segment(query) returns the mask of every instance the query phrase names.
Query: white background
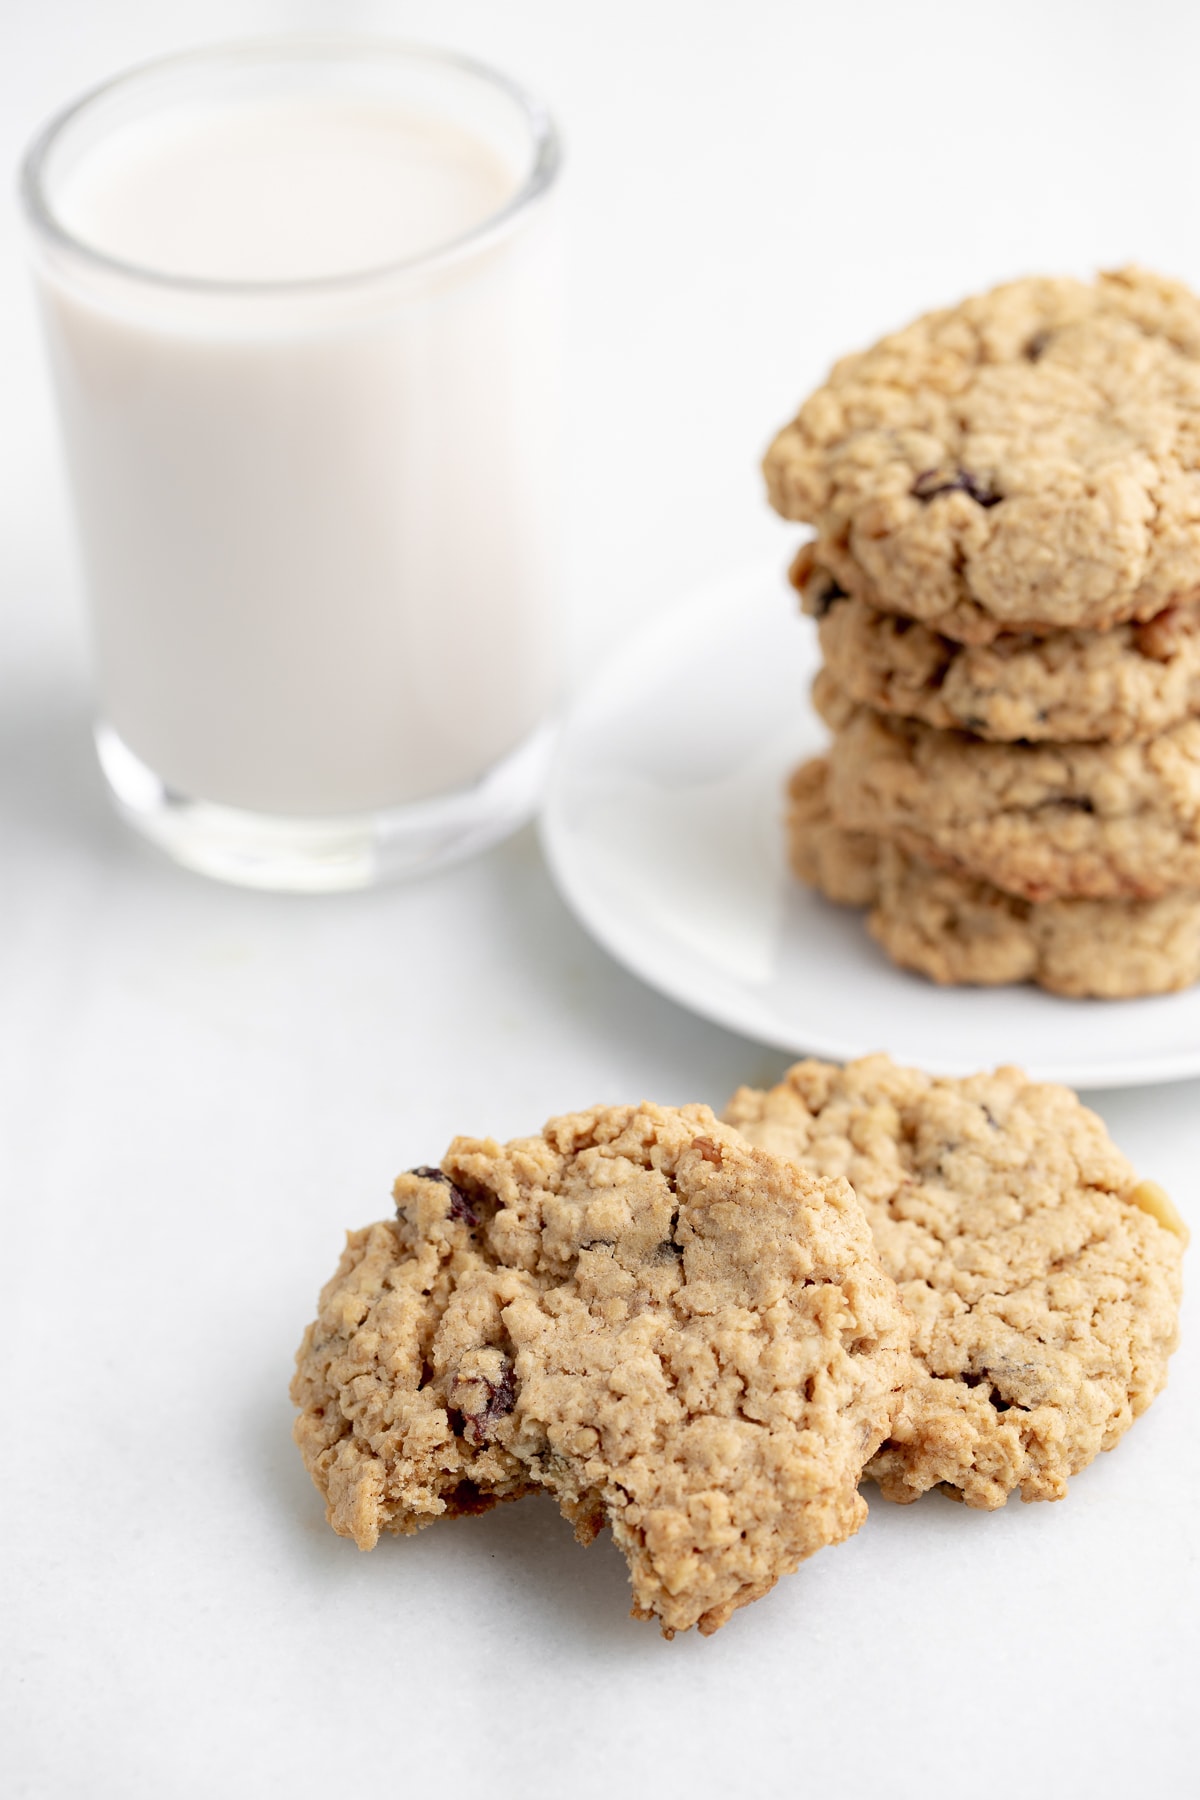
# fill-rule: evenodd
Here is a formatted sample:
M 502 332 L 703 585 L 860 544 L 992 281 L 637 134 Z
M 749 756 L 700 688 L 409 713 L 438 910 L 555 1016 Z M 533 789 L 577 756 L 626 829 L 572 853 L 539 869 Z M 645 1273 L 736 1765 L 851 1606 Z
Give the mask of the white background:
M 585 1554 L 548 1504 L 532 1503 L 360 1554 L 328 1532 L 288 1435 L 290 1356 L 346 1226 L 384 1213 L 394 1171 L 438 1156 L 454 1131 L 515 1135 L 592 1099 L 722 1100 L 738 1081 L 772 1078 L 783 1060 L 692 1018 L 638 986 L 585 940 L 549 887 L 532 832 L 470 867 L 416 886 L 338 901 L 291 902 L 222 890 L 158 864 L 108 819 L 90 759 L 84 622 L 40 354 L 11 204 L 0 217 L 0 1275 L 3 1286 L 3 1705 L 0 1786 L 7 1794 L 111 1799 L 328 1794 L 975 1796 L 1194 1794 L 1200 1758 L 1196 1493 L 1200 1480 L 1196 1331 L 1185 1340 L 1167 1393 L 1121 1448 L 1075 1481 L 1068 1502 L 980 1516 L 935 1497 L 904 1510 L 877 1504 L 858 1539 L 820 1557 L 712 1639 L 673 1642 L 627 1619 L 624 1565 L 606 1540 Z M 1200 283 L 1200 10 L 1187 0 L 812 4 L 810 0 L 427 0 L 6 0 L 0 18 L 0 163 L 10 167 L 41 118 L 79 88 L 138 58 L 232 35 L 333 25 L 443 41 L 499 63 L 551 98 L 568 136 L 573 227 L 569 605 L 578 670 L 696 582 L 788 551 L 790 534 L 765 512 L 756 465 L 766 439 L 834 356 L 928 306 L 1005 276 L 1141 260 Z M 1200 1083 L 1094 1097 L 1122 1146 L 1200 1222 Z

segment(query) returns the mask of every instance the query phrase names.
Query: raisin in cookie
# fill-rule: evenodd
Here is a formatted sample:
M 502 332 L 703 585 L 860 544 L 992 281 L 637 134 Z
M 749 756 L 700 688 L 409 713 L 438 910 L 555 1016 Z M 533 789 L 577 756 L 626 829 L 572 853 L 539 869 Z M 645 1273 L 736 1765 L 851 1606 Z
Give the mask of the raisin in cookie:
M 841 1068 L 814 1061 L 800 1062 L 769 1092 L 740 1089 L 724 1116 L 752 1141 L 821 1176 L 846 1176 L 864 1203 L 880 1253 L 917 1323 L 913 1350 L 921 1370 L 891 1435 L 867 1468 L 887 1498 L 905 1502 L 942 1483 L 973 1507 L 996 1508 L 1017 1490 L 1025 1500 L 1061 1498 L 1071 1477 L 1117 1441 L 1163 1387 L 1176 1341 L 1184 1228 L 1163 1190 L 1139 1180 L 1097 1119 L 1067 1088 L 1033 1083 L 1013 1067 L 961 1080 L 937 1079 L 875 1055 Z
M 1127 623 L 1105 631 L 1058 631 L 1042 636 L 1005 632 L 986 645 L 965 646 L 901 615 L 880 610 L 846 594 L 816 562 L 807 557 L 798 571 L 806 611 L 816 618 L 826 668 L 847 697 L 878 712 L 913 718 L 940 729 L 961 729 L 990 740 L 1121 742 L 1147 739 L 1200 712 L 1200 602 L 1174 606 L 1144 624 Z
M 1200 587 L 1200 300 L 1178 283 L 1134 269 L 1100 275 L 1093 284 L 1044 277 L 1017 281 L 920 319 L 861 354 L 846 357 L 773 443 L 764 462 L 770 500 L 782 516 L 818 527 L 821 559 L 846 590 L 968 642 L 1004 630 L 1104 629 L 1128 619 L 1147 620 Z
M 829 803 L 833 817 L 849 830 L 883 836 L 928 863 L 981 879 L 1022 898 L 1152 899 L 1178 889 L 1200 890 L 1200 719 L 1187 720 L 1149 742 L 1120 745 L 988 743 L 963 733 L 941 731 L 912 720 L 887 719 L 863 707 L 848 707 L 822 670 L 813 697 L 836 732 L 829 753 Z
M 803 882 L 838 904 L 869 907 L 868 930 L 894 962 L 943 985 L 1000 985 L 1031 982 L 1065 997 L 1121 999 L 1173 992 L 1200 981 L 1200 894 L 1180 890 L 1150 901 L 1086 900 L 1026 901 L 970 877 L 935 868 L 880 838 L 845 830 L 834 822 L 826 800 L 826 761 L 818 757 L 796 769 L 788 786 L 787 835 L 790 866 Z
M 511 1398 L 509 1366 L 488 1344 L 479 1319 L 490 1318 L 497 1343 L 499 1309 L 509 1294 L 479 1238 L 478 1222 L 463 1192 L 439 1169 L 423 1167 L 395 1182 L 396 1217 L 350 1233 L 338 1269 L 320 1295 L 317 1318 L 305 1331 L 290 1392 L 300 1412 L 293 1432 L 336 1532 L 372 1549 L 382 1531 L 412 1533 L 435 1518 L 475 1512 L 530 1489 L 525 1467 L 492 1440 L 491 1421 Z M 468 1376 L 479 1388 L 463 1389 Z
M 846 1183 L 815 1178 L 743 1142 L 702 1107 L 642 1107 L 604 1108 L 551 1121 L 541 1136 L 507 1144 L 457 1139 L 441 1165 L 448 1184 L 397 1185 L 398 1225 L 373 1227 L 381 1253 L 369 1282 L 337 1276 L 323 1297 L 323 1324 L 300 1350 L 301 1445 L 335 1439 L 348 1477 L 356 1467 L 362 1492 L 341 1491 L 330 1520 L 369 1547 L 379 1526 L 411 1529 L 437 1472 L 439 1500 L 487 1480 L 510 1493 L 524 1480 L 553 1493 L 585 1542 L 607 1523 L 630 1564 L 636 1617 L 656 1617 L 666 1634 L 695 1625 L 709 1633 L 820 1547 L 851 1535 L 866 1514 L 856 1488 L 864 1464 L 888 1432 L 910 1372 L 909 1325 L 892 1282 L 882 1273 L 860 1205 Z M 435 1321 L 428 1314 L 418 1362 L 406 1317 L 386 1311 L 388 1293 L 423 1282 L 408 1271 L 416 1258 L 430 1271 L 447 1266 L 456 1279 Z M 317 1404 L 336 1417 L 310 1423 L 310 1367 L 318 1359 Z M 333 1336 L 343 1357 L 335 1385 L 320 1375 Z M 328 1472 L 309 1458 L 320 1484 Z

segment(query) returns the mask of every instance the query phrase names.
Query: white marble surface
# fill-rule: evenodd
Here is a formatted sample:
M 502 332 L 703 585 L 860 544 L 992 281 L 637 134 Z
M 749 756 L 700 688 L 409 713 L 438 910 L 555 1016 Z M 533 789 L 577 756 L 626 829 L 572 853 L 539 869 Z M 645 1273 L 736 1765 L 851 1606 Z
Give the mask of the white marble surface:
M 82 620 L 42 371 L 11 210 L 0 223 L 0 1274 L 4 1306 L 0 1782 L 6 1794 L 111 1800 L 348 1793 L 758 1795 L 1186 1795 L 1196 1791 L 1200 1355 L 1192 1323 L 1166 1393 L 1128 1441 L 1077 1480 L 1068 1502 L 977 1516 L 934 1497 L 906 1511 L 877 1504 L 856 1540 L 819 1558 L 711 1640 L 664 1641 L 627 1619 L 623 1565 L 607 1542 L 583 1553 L 549 1506 L 532 1503 L 361 1555 L 329 1533 L 288 1437 L 290 1354 L 346 1226 L 383 1213 L 394 1170 L 436 1156 L 454 1130 L 514 1134 L 592 1098 L 722 1099 L 737 1081 L 771 1077 L 782 1058 L 691 1018 L 617 969 L 582 936 L 549 887 L 532 834 L 440 880 L 358 898 L 300 903 L 222 890 L 158 864 L 109 821 L 89 756 Z M 18 0 L 6 14 L 0 73 L 0 153 L 8 166 L 41 115 L 82 85 L 135 58 L 230 34 L 337 23 L 449 41 L 501 62 L 554 97 L 572 145 L 575 226 L 571 612 L 579 663 L 700 578 L 786 551 L 787 535 L 764 514 L 754 464 L 765 437 L 831 356 L 924 305 L 1018 270 L 1139 259 L 1200 279 L 1194 86 L 1200 15 L 1186 0 L 992 7 L 649 0 L 270 4 L 265 0 Z M 1118 1140 L 1200 1226 L 1200 1082 L 1096 1097 Z

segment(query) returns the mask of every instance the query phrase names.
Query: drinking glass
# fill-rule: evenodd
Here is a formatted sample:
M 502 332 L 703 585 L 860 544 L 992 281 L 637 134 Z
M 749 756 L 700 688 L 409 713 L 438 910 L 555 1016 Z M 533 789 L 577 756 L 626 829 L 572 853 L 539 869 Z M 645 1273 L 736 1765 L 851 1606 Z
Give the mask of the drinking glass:
M 457 55 L 425 47 L 325 38 L 245 44 L 177 56 L 132 71 L 82 97 L 45 126 L 23 162 L 22 191 L 73 496 L 94 652 L 99 763 L 124 819 L 184 865 L 227 880 L 269 888 L 316 891 L 350 888 L 440 865 L 498 840 L 534 809 L 547 757 L 559 684 L 557 131 L 543 106 L 504 76 Z M 406 195 L 370 146 L 413 143 L 418 187 L 434 165 L 460 186 L 487 166 L 495 194 L 466 227 L 423 193 L 427 244 L 391 254 L 388 219 Z M 214 129 L 220 142 L 197 166 L 211 189 L 215 154 L 226 158 L 219 269 L 204 263 L 205 204 L 189 187 L 188 134 Z M 312 144 L 330 132 L 344 161 L 330 174 Z M 272 264 L 274 232 L 285 214 L 293 262 Z M 273 172 L 270 204 L 253 186 L 266 163 Z M 321 199 L 325 181 L 346 180 L 342 197 Z M 237 145 L 250 145 L 251 173 L 243 179 Z M 356 236 L 389 253 L 355 251 Z

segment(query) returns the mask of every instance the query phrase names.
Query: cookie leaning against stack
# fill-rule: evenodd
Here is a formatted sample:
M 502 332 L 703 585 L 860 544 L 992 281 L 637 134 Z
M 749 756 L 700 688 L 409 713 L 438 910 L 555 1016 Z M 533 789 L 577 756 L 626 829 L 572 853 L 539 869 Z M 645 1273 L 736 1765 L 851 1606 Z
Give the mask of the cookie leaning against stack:
M 765 465 L 772 504 L 819 531 L 796 559 L 791 576 L 818 625 L 825 662 L 815 695 L 835 737 L 828 758 L 793 776 L 788 826 L 794 871 L 835 901 L 872 905 L 871 929 L 896 960 L 944 983 L 1032 980 L 1062 993 L 1113 997 L 1170 991 L 1200 978 L 1200 301 L 1182 286 L 1135 269 L 1095 281 L 1022 280 L 925 318 L 840 365 L 771 446 Z

